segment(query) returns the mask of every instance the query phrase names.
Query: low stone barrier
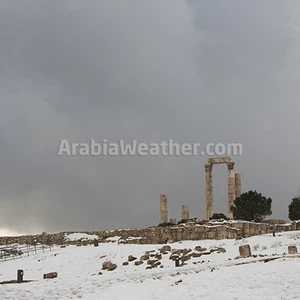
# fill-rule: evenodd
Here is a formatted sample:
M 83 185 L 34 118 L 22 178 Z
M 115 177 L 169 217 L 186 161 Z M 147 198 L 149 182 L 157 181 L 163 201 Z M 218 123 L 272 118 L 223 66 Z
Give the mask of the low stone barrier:
M 231 221 L 225 222 L 201 221 L 201 223 L 190 223 L 173 226 L 157 227 L 142 229 L 126 229 L 120 230 L 81 232 L 92 235 L 97 235 L 99 243 L 109 242 L 105 239 L 117 236 L 123 237 L 127 244 L 163 244 L 167 242 L 175 242 L 183 240 L 226 239 L 235 239 L 241 237 L 247 238 L 251 236 L 276 232 L 280 232 L 300 230 L 300 222 L 296 222 L 285 224 L 278 224 L 258 223 L 243 221 Z M 32 245 L 36 243 L 47 245 L 75 245 L 82 246 L 95 243 L 95 239 L 89 240 L 69 241 L 65 240 L 66 234 L 71 234 L 77 232 L 62 232 L 53 234 L 43 233 L 39 235 L 32 235 L 8 237 L 0 237 L 0 245 L 9 245 L 14 243 Z

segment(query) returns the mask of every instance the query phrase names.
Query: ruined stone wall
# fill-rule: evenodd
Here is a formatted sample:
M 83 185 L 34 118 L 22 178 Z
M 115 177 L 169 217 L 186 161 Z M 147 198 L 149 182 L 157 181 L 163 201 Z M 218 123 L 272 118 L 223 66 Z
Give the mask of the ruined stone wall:
M 237 229 L 240 229 L 240 234 L 244 237 L 248 237 L 263 234 L 273 233 L 273 231 L 278 232 L 291 231 L 300 230 L 300 222 L 296 222 L 283 224 L 258 223 L 243 221 L 239 221 L 241 222 L 234 222 L 222 223 L 229 227 L 233 227 Z M 208 222 L 208 224 L 216 225 L 219 222 Z
M 200 224 L 188 223 L 175 226 L 159 227 L 143 229 L 136 229 L 103 231 L 81 232 L 88 234 L 97 235 L 100 242 L 107 242 L 107 238 L 118 236 L 127 238 L 127 243 L 136 244 L 154 244 L 163 243 L 167 240 L 175 242 L 185 240 L 222 239 L 232 239 L 240 237 L 248 237 L 256 235 L 271 233 L 275 230 L 277 232 L 300 230 L 300 222 L 296 222 L 288 224 L 280 224 L 256 223 L 243 221 L 233 222 L 211 222 L 203 222 Z M 48 245 L 79 244 L 92 244 L 94 240 L 84 241 L 66 241 L 64 235 L 74 233 L 76 232 L 60 232 L 62 233 L 50 234 L 44 233 L 40 235 L 31 235 L 12 237 L 0 237 L 0 245 L 7 245 L 16 243 L 21 244 L 28 244 L 33 245 L 35 242 Z

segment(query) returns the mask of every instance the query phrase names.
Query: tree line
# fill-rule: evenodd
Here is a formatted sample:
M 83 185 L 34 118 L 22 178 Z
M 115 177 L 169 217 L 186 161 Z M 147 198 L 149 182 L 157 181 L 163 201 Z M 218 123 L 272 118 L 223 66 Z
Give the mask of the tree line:
M 234 199 L 234 204 L 231 208 L 231 212 L 233 213 L 233 218 L 236 219 L 250 221 L 261 222 L 268 216 L 272 215 L 272 208 L 271 210 L 272 203 L 272 199 L 266 197 L 259 193 L 255 190 L 251 190 Z M 288 215 L 290 220 L 300 220 L 300 196 L 299 194 L 293 198 L 288 208 Z M 212 219 L 227 219 L 226 215 L 222 214 L 213 214 Z

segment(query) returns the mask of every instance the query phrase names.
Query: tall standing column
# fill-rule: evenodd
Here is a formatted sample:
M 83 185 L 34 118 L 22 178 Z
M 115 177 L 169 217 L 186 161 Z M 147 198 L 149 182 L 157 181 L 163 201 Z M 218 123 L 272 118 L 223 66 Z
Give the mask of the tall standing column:
M 212 175 L 212 164 L 205 164 L 206 182 L 205 190 L 206 196 L 206 219 L 209 220 L 213 213 L 213 194 Z
M 231 219 L 233 218 L 233 214 L 230 209 L 234 202 L 235 198 L 235 183 L 234 162 L 230 162 L 227 164 L 228 168 L 228 218 Z
M 165 194 L 161 195 L 160 196 L 160 223 L 167 223 L 168 221 L 168 204 L 167 195 L 163 195 Z
M 189 206 L 185 205 L 183 205 L 182 208 L 182 220 L 189 220 Z
M 236 173 L 235 176 L 235 198 L 237 198 L 241 196 L 241 175 L 240 173 Z

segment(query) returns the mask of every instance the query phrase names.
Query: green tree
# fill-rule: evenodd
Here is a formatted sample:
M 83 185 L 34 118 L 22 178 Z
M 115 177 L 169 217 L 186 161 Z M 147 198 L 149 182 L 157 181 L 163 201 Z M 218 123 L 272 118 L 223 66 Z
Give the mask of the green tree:
M 271 206 L 272 202 L 272 198 L 266 198 L 256 191 L 251 190 L 246 193 L 241 194 L 241 196 L 235 199 L 234 204 L 231 208 L 231 211 L 233 214 L 234 219 L 238 219 L 250 221 L 254 220 L 256 222 L 260 222 L 264 220 L 266 216 L 268 216 L 272 214 Z
M 222 213 L 214 213 L 210 219 L 210 220 L 215 219 L 221 219 L 228 220 L 228 218 Z
M 291 204 L 289 206 L 289 219 L 293 221 L 294 220 L 300 220 L 300 196 L 298 196 L 293 198 Z

